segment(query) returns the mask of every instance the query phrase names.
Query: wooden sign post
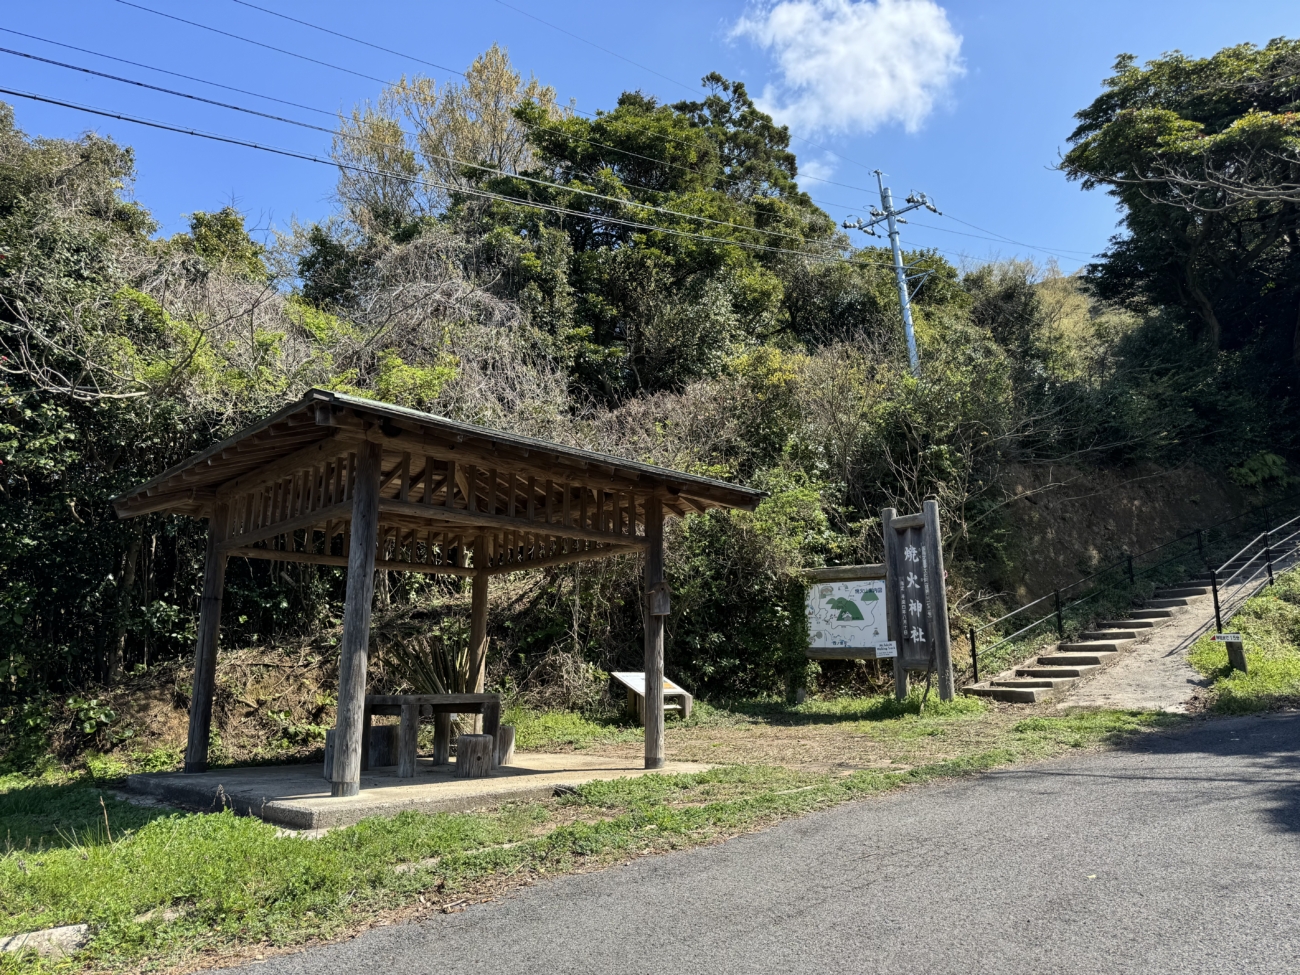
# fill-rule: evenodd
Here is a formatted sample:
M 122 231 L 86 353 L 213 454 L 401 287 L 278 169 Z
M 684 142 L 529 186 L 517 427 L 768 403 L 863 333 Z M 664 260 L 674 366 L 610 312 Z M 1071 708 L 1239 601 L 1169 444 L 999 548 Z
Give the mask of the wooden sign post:
M 889 635 L 898 648 L 894 663 L 896 695 L 900 700 L 908 695 L 910 671 L 932 672 L 937 675 L 940 700 L 952 700 L 955 694 L 947 611 L 945 578 L 937 501 L 926 500 L 921 513 L 899 517 L 893 508 L 882 509 L 881 517 L 884 538 Z

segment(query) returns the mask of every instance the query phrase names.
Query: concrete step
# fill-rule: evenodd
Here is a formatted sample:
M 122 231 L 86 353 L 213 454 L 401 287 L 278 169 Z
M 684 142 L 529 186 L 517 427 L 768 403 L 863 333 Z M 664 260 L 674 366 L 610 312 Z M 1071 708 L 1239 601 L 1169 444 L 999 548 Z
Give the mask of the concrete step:
M 1191 605 L 1195 597 L 1171 597 L 1167 598 L 1152 598 L 1139 602 L 1140 606 L 1147 609 L 1165 609 L 1179 607 L 1186 607 Z
M 1154 619 L 1126 619 L 1124 620 L 1112 620 L 1104 621 L 1099 624 L 1100 628 L 1105 631 L 1126 630 L 1145 630 L 1154 628 L 1160 624 Z
M 1096 630 L 1085 631 L 1079 635 L 1083 640 L 1089 641 L 1131 642 L 1137 639 L 1137 635 L 1127 629 L 1100 629 Z
M 1116 652 L 1128 643 L 1130 638 L 1118 640 L 1092 640 L 1058 644 L 1055 652 Z
M 1099 669 L 1099 665 L 1057 666 L 1030 665 L 1016 668 L 1015 676 L 1038 678 L 1076 678 L 1085 676 Z
M 1137 609 L 1130 613 L 1130 618 L 1135 621 L 1147 620 L 1162 621 L 1168 620 L 1183 612 L 1182 608 L 1175 607 L 1167 608 L 1153 608 Z
M 1043 654 L 1036 659 L 1035 665 L 1060 666 L 1099 666 L 1116 657 L 1116 650 L 1097 652 L 1066 652 Z
M 1209 586 L 1195 586 L 1183 585 L 1185 586 L 1157 589 L 1154 594 L 1157 598 L 1182 597 L 1192 597 L 1209 595 L 1213 592 Z
M 1024 676 L 1017 673 L 1016 677 L 996 679 L 988 682 L 993 687 L 1046 687 L 1050 688 L 1066 686 L 1074 682 L 1079 678 L 1071 676 L 1056 676 L 1052 677 Z
M 1055 688 L 1032 685 L 1027 686 L 1023 685 L 1010 686 L 981 683 L 966 686 L 962 690 L 965 694 L 984 697 L 1009 703 L 1035 703 L 1045 700 L 1054 693 Z

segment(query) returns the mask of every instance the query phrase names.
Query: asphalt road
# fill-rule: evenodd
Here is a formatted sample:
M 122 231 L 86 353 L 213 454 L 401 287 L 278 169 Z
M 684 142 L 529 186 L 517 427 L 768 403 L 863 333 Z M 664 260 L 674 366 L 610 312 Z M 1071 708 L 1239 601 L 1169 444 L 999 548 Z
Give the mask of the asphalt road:
M 489 973 L 493 975 L 552 973 L 891 973 L 1142 973 L 1295 972 L 1300 970 L 1300 714 L 1200 722 L 1192 730 L 1145 738 L 1130 750 L 1077 757 L 847 805 L 716 846 L 643 859 L 624 867 L 545 882 L 504 901 L 415 924 L 377 929 L 353 940 L 257 964 L 261 973 Z

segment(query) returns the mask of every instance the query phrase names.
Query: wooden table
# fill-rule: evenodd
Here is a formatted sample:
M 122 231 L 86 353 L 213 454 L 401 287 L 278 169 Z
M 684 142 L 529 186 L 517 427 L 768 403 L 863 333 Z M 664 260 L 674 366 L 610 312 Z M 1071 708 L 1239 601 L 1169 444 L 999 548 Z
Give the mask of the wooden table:
M 365 702 L 363 740 L 368 742 L 372 715 L 395 715 L 400 717 L 398 737 L 398 778 L 415 776 L 418 725 L 422 717 L 432 715 L 435 719 L 434 764 L 447 764 L 450 760 L 450 728 L 452 714 L 478 713 L 483 715 L 483 733 L 490 735 L 496 740 L 500 724 L 501 708 L 500 694 L 468 694 L 425 695 L 417 694 L 389 695 L 366 695 Z M 368 747 L 362 750 L 363 770 L 368 768 Z

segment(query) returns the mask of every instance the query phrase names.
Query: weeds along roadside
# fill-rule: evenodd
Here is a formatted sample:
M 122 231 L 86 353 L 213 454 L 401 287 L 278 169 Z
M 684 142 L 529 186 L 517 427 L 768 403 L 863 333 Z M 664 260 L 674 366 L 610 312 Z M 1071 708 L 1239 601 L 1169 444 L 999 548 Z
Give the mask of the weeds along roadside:
M 374 819 L 309 840 L 283 836 L 274 826 L 231 814 L 191 815 L 128 806 L 113 799 L 105 783 L 85 779 L 0 781 L 0 821 L 6 822 L 12 846 L 0 860 L 0 933 L 7 934 L 64 924 L 90 923 L 93 939 L 74 961 L 23 964 L 23 970 L 75 970 L 192 962 L 200 958 L 304 944 L 401 916 L 443 910 L 551 875 L 606 866 L 635 856 L 691 847 L 771 825 L 783 819 L 919 783 L 955 777 L 1079 748 L 1123 742 L 1130 735 L 1180 721 L 1167 715 L 1097 712 L 1014 720 L 974 702 L 904 714 L 880 698 L 823 702 L 806 716 L 837 732 L 868 723 L 893 740 L 983 728 L 942 761 L 837 774 L 767 766 L 725 765 L 701 773 L 593 783 L 566 797 L 469 814 L 404 814 L 393 819 Z M 64 809 L 66 821 L 51 844 L 13 844 L 13 827 L 36 806 Z M 20 970 L 18 959 L 0 956 L 0 972 Z M 780 704 L 768 702 L 753 709 L 780 717 Z

